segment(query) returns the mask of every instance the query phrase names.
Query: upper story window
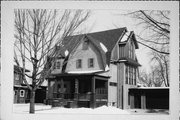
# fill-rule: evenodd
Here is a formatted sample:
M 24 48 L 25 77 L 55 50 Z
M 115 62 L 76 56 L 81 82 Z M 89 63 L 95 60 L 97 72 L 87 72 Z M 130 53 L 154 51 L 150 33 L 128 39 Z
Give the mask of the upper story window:
M 82 68 L 82 61 L 83 60 L 80 59 L 76 60 L 76 68 Z
M 18 81 L 19 79 L 20 81 L 20 75 L 18 73 L 14 73 L 14 79 Z
M 136 68 L 132 66 L 128 65 L 126 65 L 126 72 L 125 70 L 126 76 L 126 82 L 124 83 L 131 85 L 136 85 Z
M 135 55 L 134 50 L 134 45 L 132 41 L 130 41 L 129 46 L 129 58 L 134 59 L 135 56 L 134 53 Z
M 90 68 L 94 67 L 94 59 L 93 58 L 89 58 L 88 61 L 88 67 Z
M 58 61 L 56 63 L 56 69 L 60 69 L 61 65 L 61 63 L 62 62 Z
M 60 69 L 61 67 L 61 61 L 62 60 L 58 59 L 54 62 L 54 69 Z
M 89 42 L 86 38 L 83 43 L 83 47 L 82 48 L 83 50 L 87 50 L 88 48 L 88 46 Z

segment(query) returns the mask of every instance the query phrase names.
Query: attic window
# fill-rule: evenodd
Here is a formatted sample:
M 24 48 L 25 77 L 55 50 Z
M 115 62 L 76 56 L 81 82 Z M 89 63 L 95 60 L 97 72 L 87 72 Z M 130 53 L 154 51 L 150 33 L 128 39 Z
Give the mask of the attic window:
M 87 50 L 88 48 L 89 42 L 86 38 L 83 43 L 83 47 L 82 48 L 83 50 Z

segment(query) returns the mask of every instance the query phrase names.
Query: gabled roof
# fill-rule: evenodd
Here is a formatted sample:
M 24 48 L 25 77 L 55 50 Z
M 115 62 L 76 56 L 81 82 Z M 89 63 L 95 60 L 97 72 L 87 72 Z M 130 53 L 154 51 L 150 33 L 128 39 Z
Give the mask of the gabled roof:
M 96 46 L 97 47 L 102 51 L 103 51 L 102 48 L 103 50 L 102 46 L 106 48 L 107 48 L 107 52 L 105 53 L 107 60 L 106 58 L 106 63 L 109 64 L 110 62 L 111 55 L 111 51 L 112 51 L 116 44 L 124 34 L 126 31 L 127 33 L 127 31 L 126 27 L 122 28 L 121 28 L 109 30 L 97 32 L 85 34 L 76 35 L 72 36 L 69 36 L 64 39 L 63 40 L 61 44 L 62 44 L 61 46 L 56 48 L 57 50 L 55 51 L 59 51 L 62 56 L 65 57 L 65 52 L 67 49 L 70 54 L 72 51 L 78 44 L 82 39 L 86 37 L 93 42 Z
M 133 40 L 135 47 L 135 49 L 138 49 L 139 47 L 135 36 L 133 31 L 129 31 L 125 33 L 121 40 L 119 44 L 125 44 L 128 42 L 126 41 Z M 130 39 L 131 38 L 133 39 Z

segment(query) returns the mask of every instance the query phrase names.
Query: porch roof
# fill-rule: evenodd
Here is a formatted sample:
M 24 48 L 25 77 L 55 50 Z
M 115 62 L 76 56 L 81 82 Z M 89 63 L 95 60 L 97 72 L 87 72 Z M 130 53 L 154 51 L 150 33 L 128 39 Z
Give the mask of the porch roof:
M 51 78 L 53 78 L 61 76 L 94 76 L 106 78 L 110 78 L 110 76 L 106 76 L 98 74 L 101 72 L 97 73 L 66 73 L 56 74 L 52 74 L 48 77 Z

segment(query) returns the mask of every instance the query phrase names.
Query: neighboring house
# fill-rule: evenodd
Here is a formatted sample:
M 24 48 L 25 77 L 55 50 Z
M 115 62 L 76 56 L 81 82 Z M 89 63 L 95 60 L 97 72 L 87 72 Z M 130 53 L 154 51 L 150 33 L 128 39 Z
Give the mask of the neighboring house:
M 51 104 L 54 106 L 77 107 L 89 107 L 93 108 L 104 105 L 108 105 L 117 106 L 118 108 L 127 109 L 134 105 L 134 96 L 129 94 L 129 88 L 137 88 L 138 70 L 139 64 L 134 50 L 139 48 L 133 31 L 128 32 L 126 28 L 120 28 L 116 29 L 99 32 L 78 35 L 66 37 L 59 46 L 57 46 L 51 55 L 48 59 L 49 66 L 51 70 L 51 75 L 47 78 L 48 80 L 47 104 Z
M 23 74 L 22 76 L 22 69 L 24 69 L 19 67 L 15 65 L 14 66 L 14 103 L 26 103 L 27 101 L 28 99 L 29 101 L 28 94 L 28 88 L 24 83 L 22 78 Z M 27 72 L 31 72 L 28 70 L 24 71 Z
M 27 86 L 23 81 L 22 76 L 22 71 L 24 69 L 15 65 L 14 66 L 14 103 L 29 103 L 30 99 L 30 91 Z M 46 98 L 46 89 L 47 85 L 45 82 L 36 90 L 35 99 L 35 103 L 44 103 L 44 101 Z M 31 80 L 26 81 L 30 84 L 31 87 Z M 25 72 L 30 72 L 29 70 L 25 70 Z

